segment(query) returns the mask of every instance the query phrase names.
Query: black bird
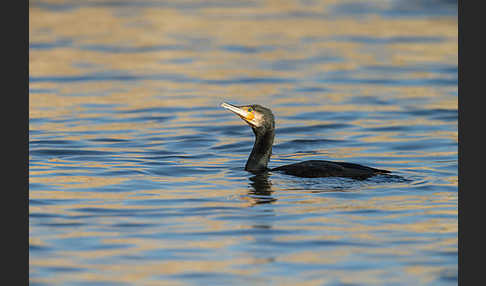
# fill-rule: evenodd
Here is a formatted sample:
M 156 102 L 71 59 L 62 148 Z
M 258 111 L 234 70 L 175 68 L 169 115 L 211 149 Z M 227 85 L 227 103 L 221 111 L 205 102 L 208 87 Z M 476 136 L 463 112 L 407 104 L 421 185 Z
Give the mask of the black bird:
M 242 106 L 236 106 L 226 103 L 222 103 L 221 106 L 233 112 L 242 118 L 245 122 L 249 124 L 255 135 L 255 142 L 252 150 L 245 167 L 245 170 L 255 173 L 259 173 L 267 171 L 280 171 L 286 174 L 302 177 L 312 178 L 319 177 L 345 177 L 357 179 L 365 179 L 378 174 L 385 174 L 390 173 L 390 171 L 372 168 L 353 163 L 324 161 L 325 160 L 310 160 L 278 167 L 271 169 L 267 168 L 272 152 L 272 147 L 275 134 L 275 125 L 274 116 L 271 110 L 262 106 L 257 104 Z

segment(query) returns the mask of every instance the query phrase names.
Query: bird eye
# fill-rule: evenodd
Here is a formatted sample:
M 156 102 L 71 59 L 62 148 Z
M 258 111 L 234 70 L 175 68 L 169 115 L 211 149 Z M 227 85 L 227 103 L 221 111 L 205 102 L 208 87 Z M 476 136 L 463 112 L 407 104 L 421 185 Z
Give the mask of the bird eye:
M 250 106 L 248 109 L 248 112 L 252 112 L 253 110 Z

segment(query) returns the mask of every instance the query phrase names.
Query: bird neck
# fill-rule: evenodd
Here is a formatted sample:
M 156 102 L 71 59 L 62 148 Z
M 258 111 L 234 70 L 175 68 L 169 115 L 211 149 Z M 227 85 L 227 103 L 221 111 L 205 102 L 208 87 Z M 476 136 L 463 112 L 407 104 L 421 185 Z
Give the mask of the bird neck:
M 272 147 L 274 139 L 274 129 L 269 130 L 264 132 L 260 132 L 254 129 L 255 137 L 255 142 L 252 150 L 245 167 L 245 170 L 255 172 L 259 172 L 267 170 L 267 165 L 270 159 L 272 152 Z

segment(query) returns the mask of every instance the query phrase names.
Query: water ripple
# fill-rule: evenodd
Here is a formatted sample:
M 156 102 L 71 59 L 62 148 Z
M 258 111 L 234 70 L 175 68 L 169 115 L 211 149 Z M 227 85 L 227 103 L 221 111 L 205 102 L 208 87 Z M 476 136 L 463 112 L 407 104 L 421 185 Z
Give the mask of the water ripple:
M 127 1 L 58 1 L 32 0 L 29 9 L 29 254 L 29 283 L 33 285 L 140 285 L 163 284 L 206 285 L 301 285 L 382 285 L 457 284 L 458 109 L 457 20 L 457 3 L 449 0 L 419 1 L 299 1 L 283 4 L 277 1 Z M 253 130 L 238 117 L 220 107 L 222 101 L 238 104 L 260 104 L 271 108 L 276 118 L 276 135 L 269 167 L 315 159 L 357 163 L 393 172 L 361 180 L 335 177 L 319 178 L 299 178 L 277 172 L 250 173 L 244 167 L 254 142 Z

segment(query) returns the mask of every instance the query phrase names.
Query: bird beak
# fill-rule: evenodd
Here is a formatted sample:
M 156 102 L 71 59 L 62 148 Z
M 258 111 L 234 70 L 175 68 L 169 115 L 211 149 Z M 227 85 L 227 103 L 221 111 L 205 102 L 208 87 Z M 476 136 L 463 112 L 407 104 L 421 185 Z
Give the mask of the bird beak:
M 244 120 L 249 123 L 253 123 L 251 121 L 253 120 L 254 116 L 254 114 L 243 109 L 239 107 L 223 102 L 221 105 L 222 107 L 227 109 L 231 111 L 239 116 Z

